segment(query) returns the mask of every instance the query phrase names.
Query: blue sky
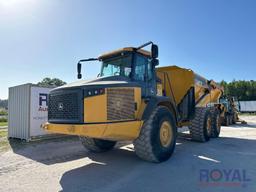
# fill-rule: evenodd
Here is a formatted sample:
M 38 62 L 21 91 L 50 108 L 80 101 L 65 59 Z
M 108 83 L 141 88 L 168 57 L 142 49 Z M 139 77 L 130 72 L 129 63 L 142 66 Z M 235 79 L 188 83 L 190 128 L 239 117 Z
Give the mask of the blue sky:
M 209 79 L 230 81 L 234 79 L 255 80 L 256 66 L 256 1 L 252 0 L 160 0 L 156 1 L 122 0 L 72 0 L 0 0 L 0 99 L 8 98 L 8 87 L 30 82 L 35 83 L 47 76 L 52 77 L 57 77 L 67 82 L 76 81 L 76 64 L 78 59 L 97 56 L 101 53 L 125 46 L 136 46 L 151 40 L 159 45 L 160 66 L 175 65 L 191 69 Z M 86 77 L 92 77 L 98 74 L 99 66 L 92 63 L 83 67 Z

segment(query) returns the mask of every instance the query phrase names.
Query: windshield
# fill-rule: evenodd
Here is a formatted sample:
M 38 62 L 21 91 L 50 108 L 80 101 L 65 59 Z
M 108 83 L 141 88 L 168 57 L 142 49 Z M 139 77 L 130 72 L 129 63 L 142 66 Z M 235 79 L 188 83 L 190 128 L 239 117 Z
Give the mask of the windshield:
M 130 53 L 129 55 L 118 57 L 113 58 L 104 60 L 102 64 L 101 74 L 100 75 L 101 77 L 106 76 L 121 76 L 130 77 L 131 75 L 131 70 L 132 56 Z

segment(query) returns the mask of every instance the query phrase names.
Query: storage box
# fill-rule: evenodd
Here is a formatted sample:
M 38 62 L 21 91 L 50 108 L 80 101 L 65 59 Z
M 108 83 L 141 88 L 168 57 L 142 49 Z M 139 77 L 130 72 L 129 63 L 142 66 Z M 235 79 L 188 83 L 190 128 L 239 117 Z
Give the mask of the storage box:
M 48 109 L 48 93 L 52 88 L 39 87 L 39 86 L 31 84 L 25 84 L 9 88 L 8 111 L 8 138 L 15 138 L 24 139 L 28 141 L 36 137 L 40 137 L 48 134 L 39 126 L 43 123 L 47 121 Z

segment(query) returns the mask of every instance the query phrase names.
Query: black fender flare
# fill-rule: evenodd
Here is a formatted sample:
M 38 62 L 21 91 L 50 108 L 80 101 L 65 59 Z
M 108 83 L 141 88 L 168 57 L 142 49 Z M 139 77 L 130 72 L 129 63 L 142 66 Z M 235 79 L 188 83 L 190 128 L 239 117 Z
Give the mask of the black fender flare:
M 177 108 L 175 104 L 169 97 L 161 96 L 153 96 L 155 97 L 151 97 L 146 100 L 147 101 L 147 105 L 144 111 L 142 116 L 142 120 L 147 120 L 151 114 L 154 109 L 158 106 L 166 106 L 172 113 L 175 119 L 177 125 L 178 119 L 178 113 Z

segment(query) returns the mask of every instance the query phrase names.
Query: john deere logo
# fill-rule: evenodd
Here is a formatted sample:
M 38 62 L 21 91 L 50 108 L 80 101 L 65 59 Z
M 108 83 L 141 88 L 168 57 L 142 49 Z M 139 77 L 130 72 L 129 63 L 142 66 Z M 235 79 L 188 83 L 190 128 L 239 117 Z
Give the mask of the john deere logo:
M 117 108 L 120 108 L 121 106 L 121 102 L 120 101 L 116 101 L 116 104 L 115 104 Z
M 64 106 L 63 103 L 58 103 L 58 110 L 63 110 Z

